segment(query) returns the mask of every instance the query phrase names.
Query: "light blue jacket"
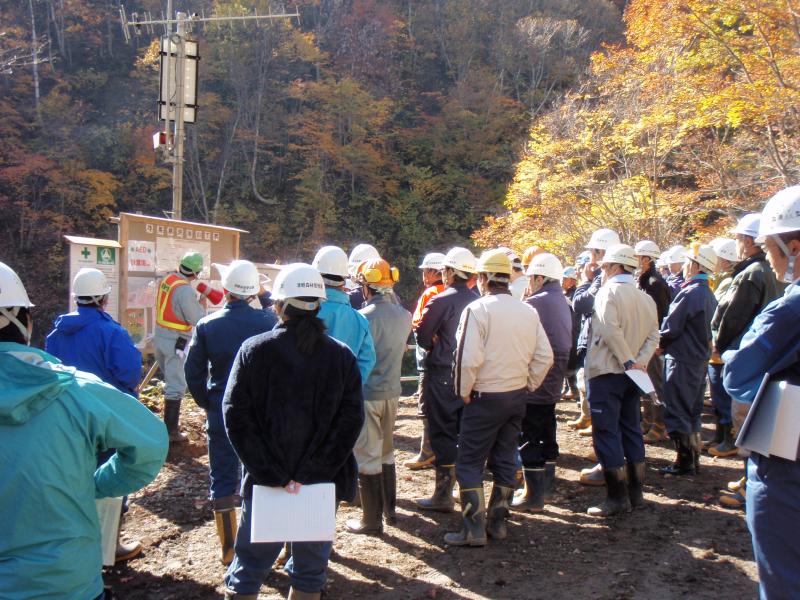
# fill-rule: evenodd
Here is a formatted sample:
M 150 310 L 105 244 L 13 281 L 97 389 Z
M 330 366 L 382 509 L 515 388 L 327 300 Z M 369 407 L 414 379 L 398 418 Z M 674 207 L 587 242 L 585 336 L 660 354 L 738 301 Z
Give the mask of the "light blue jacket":
M 327 300 L 322 303 L 318 316 L 326 325 L 328 335 L 348 346 L 355 355 L 363 383 L 366 382 L 376 362 L 376 354 L 369 324 L 366 318 L 351 306 L 349 296 L 341 290 L 330 287 L 326 287 Z
M 45 352 L 15 343 L 2 342 L 0 346 L 0 514 L 3 524 L 0 536 L 0 598 L 7 600 L 67 598 L 92 599 L 102 594 L 100 531 L 94 498 L 122 496 L 136 491 L 154 479 L 166 458 L 168 439 L 164 423 L 135 399 L 100 381 L 96 376 L 67 367 Z M 100 467 L 96 466 L 98 452 L 115 447 L 117 452 Z

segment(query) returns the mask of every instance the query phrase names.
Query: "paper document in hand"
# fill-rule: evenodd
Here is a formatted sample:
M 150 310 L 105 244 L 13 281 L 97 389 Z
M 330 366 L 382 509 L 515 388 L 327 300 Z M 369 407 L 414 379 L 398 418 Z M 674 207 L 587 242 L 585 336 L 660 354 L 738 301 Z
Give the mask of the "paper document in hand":
M 639 387 L 644 394 L 651 394 L 655 392 L 655 388 L 650 378 L 646 372 L 638 369 L 625 370 L 626 375 L 633 380 L 635 384 Z
M 335 532 L 335 486 L 332 482 L 323 484 L 303 485 L 298 494 L 291 494 L 281 487 L 253 486 L 251 529 L 251 542 L 333 541 Z

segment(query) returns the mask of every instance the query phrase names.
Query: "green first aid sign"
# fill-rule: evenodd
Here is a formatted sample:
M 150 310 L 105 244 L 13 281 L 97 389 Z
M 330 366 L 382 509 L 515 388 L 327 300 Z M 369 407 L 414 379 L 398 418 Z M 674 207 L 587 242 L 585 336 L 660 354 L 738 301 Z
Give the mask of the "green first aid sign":
M 97 247 L 97 265 L 112 265 L 116 264 L 115 248 L 101 247 Z

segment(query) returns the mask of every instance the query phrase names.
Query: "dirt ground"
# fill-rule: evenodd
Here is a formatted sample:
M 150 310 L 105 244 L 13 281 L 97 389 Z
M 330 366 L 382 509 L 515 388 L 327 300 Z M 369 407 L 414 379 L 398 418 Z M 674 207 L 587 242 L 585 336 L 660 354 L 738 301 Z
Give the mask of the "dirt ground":
M 564 423 L 578 415 L 574 402 L 560 403 L 558 412 L 560 455 L 556 496 L 540 515 L 512 512 L 508 539 L 479 548 L 448 549 L 443 542 L 444 532 L 458 529 L 459 515 L 424 514 L 413 510 L 412 499 L 432 492 L 434 472 L 405 470 L 401 464 L 415 454 L 422 423 L 415 417 L 415 399 L 402 397 L 395 433 L 398 469 L 398 526 L 387 527 L 382 537 L 355 536 L 344 531 L 344 520 L 358 515 L 358 508 L 341 507 L 337 516 L 337 534 L 325 592 L 327 598 L 447 599 L 650 598 L 753 598 L 757 596 L 756 571 L 743 512 L 727 510 L 716 504 L 719 489 L 740 476 L 741 460 L 703 457 L 701 475 L 679 479 L 664 479 L 655 471 L 674 456 L 666 443 L 647 447 L 648 468 L 645 487 L 647 506 L 623 517 L 605 520 L 586 516 L 586 507 L 601 500 L 606 490 L 578 485 L 579 470 L 591 465 L 586 458 L 592 442 L 570 431 Z M 143 540 L 146 552 L 138 558 L 106 570 L 105 579 L 120 599 L 220 599 L 224 569 L 218 559 L 218 546 L 210 503 L 207 499 L 208 473 L 202 411 L 187 399 L 182 410 L 182 425 L 190 435 L 190 443 L 171 449 L 167 462 L 153 483 L 132 496 L 123 535 Z M 281 598 L 288 594 L 289 577 L 279 569 L 269 574 L 259 598 Z

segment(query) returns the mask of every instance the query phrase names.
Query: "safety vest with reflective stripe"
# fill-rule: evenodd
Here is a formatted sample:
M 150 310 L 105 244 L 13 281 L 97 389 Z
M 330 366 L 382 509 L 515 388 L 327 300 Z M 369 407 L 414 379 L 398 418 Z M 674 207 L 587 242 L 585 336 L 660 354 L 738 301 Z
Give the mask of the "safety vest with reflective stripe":
M 190 285 L 187 280 L 174 273 L 172 273 L 163 279 L 159 285 L 156 298 L 156 324 L 167 329 L 184 333 L 191 331 L 192 325 L 183 320 L 174 313 L 172 306 L 172 301 L 175 290 L 184 285 Z

